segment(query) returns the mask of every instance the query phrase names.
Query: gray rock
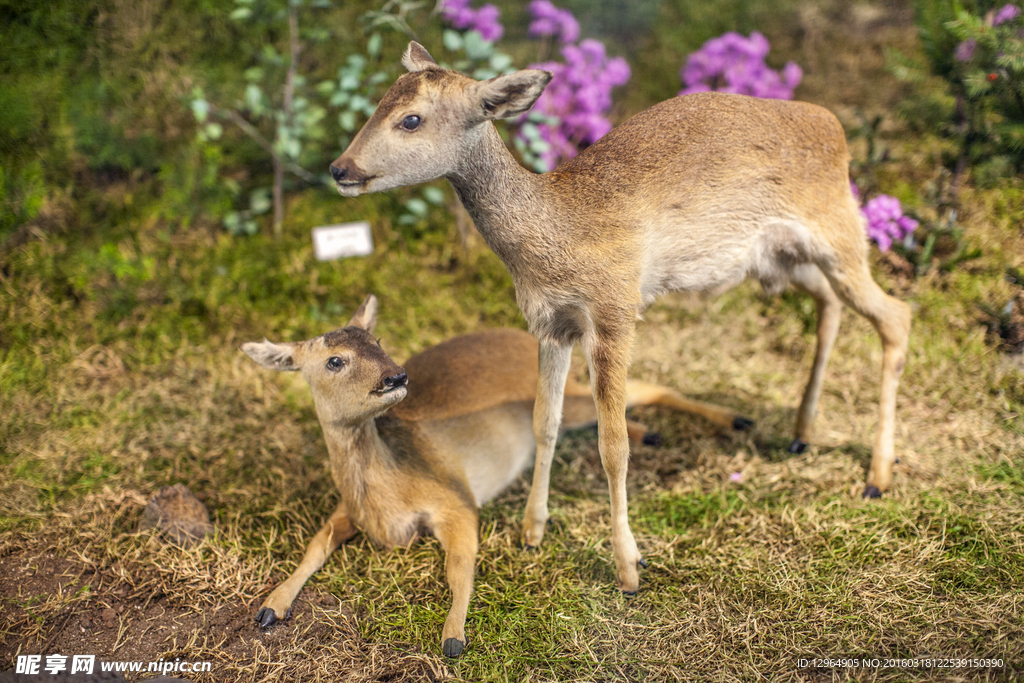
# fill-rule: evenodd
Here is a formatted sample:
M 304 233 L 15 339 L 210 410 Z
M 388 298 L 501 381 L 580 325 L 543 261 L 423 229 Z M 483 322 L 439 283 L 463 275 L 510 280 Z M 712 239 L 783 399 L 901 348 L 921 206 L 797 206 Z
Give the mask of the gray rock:
M 143 519 L 140 525 L 140 529 L 157 528 L 164 538 L 173 543 L 186 547 L 192 546 L 214 530 L 209 518 L 209 514 L 203 503 L 197 499 L 187 487 L 182 484 L 171 486 L 165 486 L 157 492 L 146 506 Z

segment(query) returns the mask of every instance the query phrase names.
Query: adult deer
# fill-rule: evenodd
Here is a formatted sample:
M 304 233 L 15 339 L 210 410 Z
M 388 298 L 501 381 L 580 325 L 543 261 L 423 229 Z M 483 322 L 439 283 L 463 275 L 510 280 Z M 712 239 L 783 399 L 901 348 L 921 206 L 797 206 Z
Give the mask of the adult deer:
M 382 349 L 371 334 L 377 321 L 377 300 L 370 294 L 345 327 L 300 343 L 249 342 L 241 349 L 266 369 L 301 372 L 309 384 L 328 448 L 332 476 L 342 497 L 336 511 L 310 543 L 297 569 L 269 595 L 255 616 L 263 627 L 285 618 L 304 583 L 339 545 L 362 529 L 376 544 L 388 547 L 408 544 L 419 535 L 429 533 L 438 537 L 446 553 L 446 572 L 454 601 L 442 631 L 442 649 L 446 656 L 457 657 L 466 645 L 464 625 L 471 594 L 478 541 L 477 507 L 502 491 L 526 468 L 535 446 L 531 423 L 538 373 L 538 343 L 521 330 L 500 329 L 456 337 L 410 358 L 403 370 Z M 740 417 L 728 409 L 691 401 L 665 387 L 631 381 L 627 387 L 627 405 L 662 405 L 703 415 L 722 426 L 732 426 Z M 565 383 L 564 426 L 572 429 L 595 422 L 598 415 L 589 388 L 570 379 Z M 630 437 L 639 441 L 651 436 L 642 424 L 630 423 Z
M 791 283 L 813 295 L 819 313 L 818 344 L 813 369 L 798 412 L 793 452 L 802 451 L 810 440 L 823 374 L 837 332 L 842 301 L 872 321 L 883 345 L 880 418 L 864 495 L 877 498 L 891 482 L 897 384 L 904 365 L 911 319 L 909 307 L 884 293 L 870 276 L 865 233 L 848 180 L 849 157 L 843 129 L 831 112 L 810 104 L 715 93 L 694 94 L 665 101 L 633 117 L 556 170 L 539 176 L 523 169 L 505 147 L 491 120 L 519 116 L 531 107 L 552 77 L 547 71 L 525 70 L 480 82 L 438 66 L 423 47 L 413 42 L 402 57 L 405 73 L 386 92 L 373 116 L 330 168 L 342 196 L 355 196 L 444 177 L 450 181 L 488 245 L 503 260 L 514 281 L 518 304 L 539 342 L 540 379 L 534 413 L 536 466 L 524 520 L 523 543 L 533 546 L 541 542 L 547 517 L 548 482 L 572 344 L 581 341 L 590 367 L 592 387 L 599 414 L 599 450 L 610 488 L 613 546 L 619 587 L 627 593 L 638 590 L 640 556 L 627 519 L 626 473 L 629 451 L 624 413 L 626 375 L 639 312 L 666 291 L 719 292 L 753 276 L 771 293 Z

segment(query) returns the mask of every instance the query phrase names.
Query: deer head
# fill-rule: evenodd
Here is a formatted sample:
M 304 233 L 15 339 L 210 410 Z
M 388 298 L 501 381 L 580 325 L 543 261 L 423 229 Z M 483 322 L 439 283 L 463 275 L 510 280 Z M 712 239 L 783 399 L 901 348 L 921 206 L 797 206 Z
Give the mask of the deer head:
M 346 326 L 306 341 L 294 343 L 250 342 L 241 345 L 242 350 L 261 366 L 276 371 L 301 371 L 312 391 L 318 415 L 325 427 L 329 424 L 356 424 L 379 415 L 407 396 L 406 373 L 383 350 L 371 333 L 376 323 L 378 303 L 374 295 L 368 295 Z
M 341 195 L 352 196 L 420 183 L 444 176 L 455 170 L 480 134 L 482 125 L 497 119 L 519 116 L 534 104 L 553 76 L 549 71 L 525 70 L 483 81 L 476 81 L 457 72 L 439 67 L 426 50 L 416 42 L 411 41 L 401 61 L 407 70 L 386 92 L 373 115 L 355 137 L 346 151 L 331 164 L 331 171 Z

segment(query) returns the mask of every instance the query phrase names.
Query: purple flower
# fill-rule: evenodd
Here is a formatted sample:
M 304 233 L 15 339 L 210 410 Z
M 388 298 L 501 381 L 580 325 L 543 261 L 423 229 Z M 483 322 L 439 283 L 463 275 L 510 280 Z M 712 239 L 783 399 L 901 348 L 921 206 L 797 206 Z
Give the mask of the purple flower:
M 959 44 L 955 50 L 954 56 L 959 61 L 966 62 L 971 60 L 977 47 L 977 41 L 972 38 Z
M 580 28 L 578 22 L 569 10 L 557 8 L 548 0 L 533 0 L 529 6 L 530 11 L 534 18 L 528 29 L 528 34 L 532 36 L 557 36 L 561 43 L 574 43 L 579 38 Z
M 764 98 L 791 99 L 793 92 L 802 79 L 802 70 L 797 64 L 790 62 L 786 64 L 781 74 L 769 68 L 764 61 L 770 49 L 769 41 L 760 32 L 753 32 L 748 39 L 735 32 L 729 32 L 705 42 L 701 49 L 691 54 L 680 72 L 680 77 L 685 86 L 680 95 L 713 90 L 751 95 Z
M 996 13 L 992 21 L 992 26 L 997 26 L 1013 19 L 1021 14 L 1021 8 L 1013 4 L 1006 4 Z
M 862 213 L 866 220 L 866 230 L 869 237 L 876 242 L 881 251 L 888 251 L 894 241 L 902 240 L 906 235 L 914 231 L 919 226 L 918 221 L 908 216 L 903 215 L 902 208 L 898 199 L 888 195 L 878 195 L 867 202 L 863 208 Z
M 550 71 L 554 76 L 531 111 L 548 117 L 551 122 L 531 123 L 530 134 L 534 136 L 533 148 L 545 167 L 549 170 L 562 160 L 574 157 L 582 146 L 594 143 L 613 128 L 606 116 L 612 105 L 611 90 L 625 84 L 630 78 L 629 64 L 621 57 L 609 58 L 603 43 L 590 39 L 578 43 L 580 27 L 570 10 L 558 8 L 549 0 L 531 0 L 529 8 L 533 18 L 528 30 L 531 36 L 555 36 L 562 45 L 560 52 L 563 62 L 548 62 L 529 66 Z M 516 137 L 527 145 L 532 144 L 521 127 Z M 536 144 L 537 130 L 540 134 L 541 145 Z
M 496 6 L 489 4 L 475 10 L 470 6 L 471 0 L 442 0 L 440 11 L 444 19 L 460 30 L 477 30 L 485 40 L 492 42 L 497 41 L 503 35 L 504 29 L 500 22 L 500 11 Z
M 500 22 L 500 10 L 494 5 L 488 4 L 483 6 L 477 11 L 473 27 L 476 30 L 481 33 L 482 37 L 486 40 L 493 42 L 497 41 L 503 35 L 504 29 Z

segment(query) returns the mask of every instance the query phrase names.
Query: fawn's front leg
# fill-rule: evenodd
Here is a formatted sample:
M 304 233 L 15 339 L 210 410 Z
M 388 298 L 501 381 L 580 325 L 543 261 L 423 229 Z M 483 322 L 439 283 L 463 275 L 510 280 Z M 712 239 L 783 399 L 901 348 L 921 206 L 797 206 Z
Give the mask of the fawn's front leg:
M 279 620 L 283 620 L 288 617 L 292 603 L 309 577 L 321 568 L 331 553 L 341 544 L 357 533 L 344 510 L 343 503 L 339 503 L 328 522 L 319 530 L 306 549 L 304 557 L 294 572 L 271 593 L 258 611 L 255 617 L 262 627 L 267 627 Z
M 626 483 L 629 455 L 629 445 L 625 415 L 626 403 L 626 377 L 633 334 L 624 332 L 617 336 L 600 337 L 589 342 L 585 348 L 590 369 L 593 393 L 598 410 L 598 443 L 602 464 L 608 480 L 611 503 L 612 543 L 615 558 L 617 586 L 625 593 L 635 593 L 639 587 L 639 566 L 646 566 L 641 557 L 629 525 Z
M 444 655 L 451 658 L 457 658 L 466 646 L 465 622 L 473 586 L 475 565 L 478 543 L 478 521 L 476 511 L 463 507 L 459 507 L 446 511 L 444 520 L 435 526 L 434 533 L 439 540 L 446 554 L 446 573 L 452 596 L 452 606 L 443 628 L 442 637 L 442 650 Z
M 547 506 L 551 465 L 562 417 L 565 386 L 571 362 L 571 343 L 563 346 L 550 341 L 541 340 L 539 348 L 539 374 L 536 400 L 534 406 L 533 427 L 537 445 L 536 460 L 531 489 L 527 503 L 523 522 L 522 543 L 525 547 L 534 547 L 541 544 L 549 514 Z

